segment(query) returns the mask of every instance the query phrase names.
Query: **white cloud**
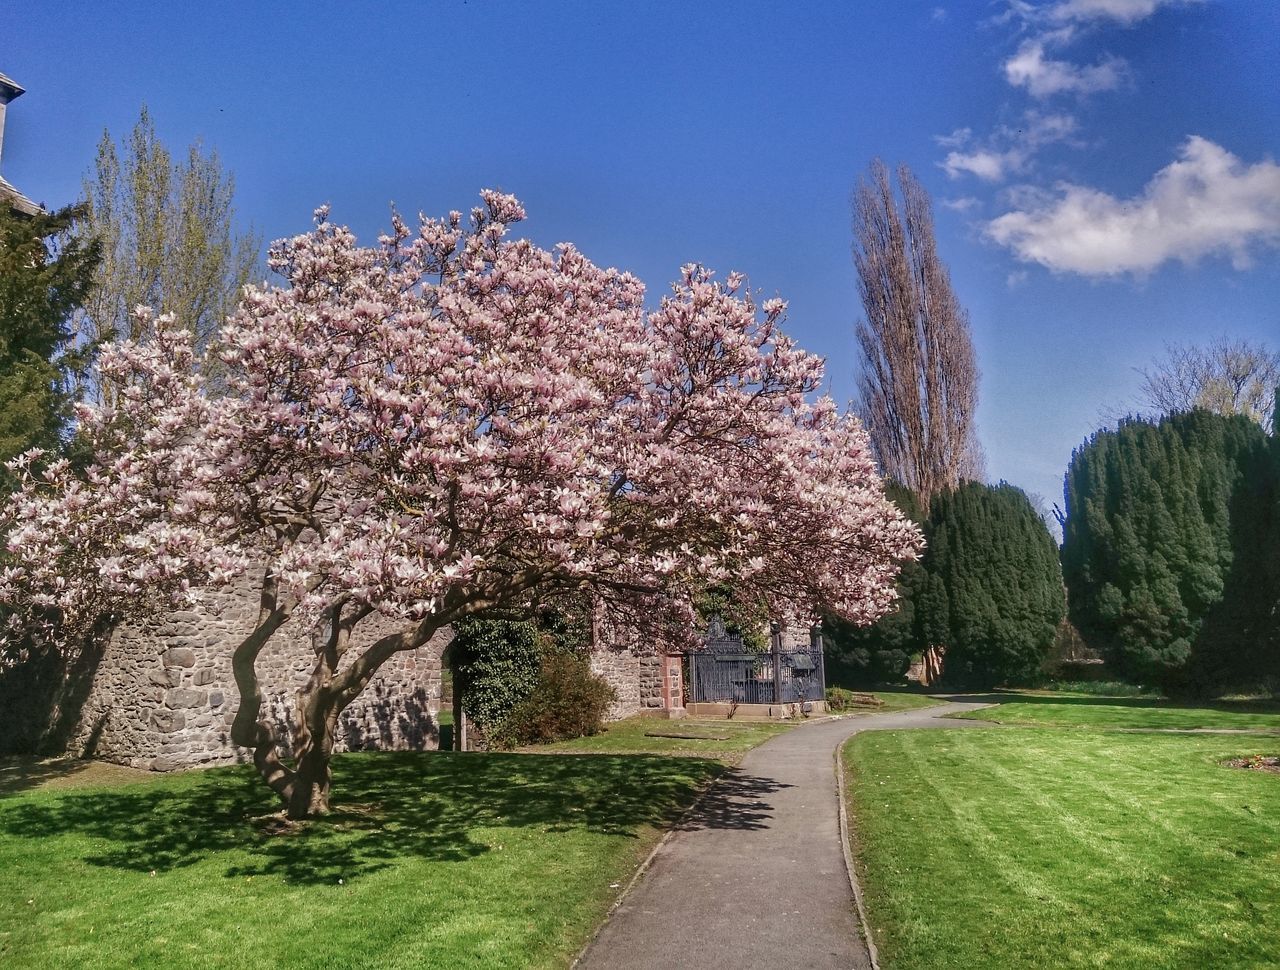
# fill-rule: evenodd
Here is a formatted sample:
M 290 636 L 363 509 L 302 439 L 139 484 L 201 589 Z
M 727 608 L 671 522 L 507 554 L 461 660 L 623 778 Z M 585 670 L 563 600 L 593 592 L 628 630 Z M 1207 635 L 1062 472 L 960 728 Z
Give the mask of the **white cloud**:
M 1128 79 L 1128 66 L 1124 60 L 1109 56 L 1092 65 L 1074 63 L 1050 57 L 1045 51 L 1051 43 L 1065 43 L 1071 39 L 1071 30 L 1066 29 L 1025 41 L 1013 56 L 1003 64 L 1006 80 L 1015 87 L 1025 87 L 1035 98 L 1044 98 L 1061 93 L 1089 94 L 1119 88 Z
M 1075 118 L 1066 114 L 1043 114 L 1030 110 L 1024 117 L 1024 125 L 1015 129 L 1004 125 L 983 142 L 976 143 L 969 128 L 959 129 L 950 135 L 937 138 L 938 144 L 952 149 L 940 164 L 949 177 L 954 179 L 968 173 L 988 182 L 1002 182 L 1007 176 L 1025 171 L 1036 152 L 1045 145 L 1069 140 L 1079 128 Z
M 965 213 L 981 205 L 980 199 L 970 196 L 965 196 L 952 199 L 944 199 L 939 202 L 943 207 L 960 213 Z
M 1199 3 L 1204 0 L 1057 0 L 1051 3 L 1034 3 L 1027 0 L 1005 0 L 1005 11 L 993 19 L 996 24 L 1014 22 L 1034 27 L 1048 23 L 1086 23 L 1094 21 L 1112 21 L 1126 26 L 1130 26 L 1148 18 L 1161 8 Z
M 1268 158 L 1249 166 L 1217 144 L 1194 135 L 1183 144 L 1177 160 L 1156 173 L 1138 196 L 1126 200 L 1085 186 L 1063 183 L 1054 193 L 1022 192 L 1018 208 L 989 222 L 986 232 L 992 240 L 1010 249 L 1019 260 L 1041 264 L 1051 270 L 1099 277 L 1147 273 L 1174 259 L 1189 265 L 1209 254 L 1228 254 L 1237 268 L 1246 268 L 1256 246 L 1280 246 L 1280 165 Z
M 1101 19 L 1109 19 L 1125 25 L 1131 25 L 1149 17 L 1161 7 L 1173 6 L 1200 0 L 1063 0 L 1050 8 L 1049 14 L 1054 20 L 1079 22 Z
M 965 173 L 972 174 L 983 180 L 995 182 L 1003 180 L 1007 172 L 1018 168 L 1017 156 L 1011 152 L 1000 153 L 984 150 L 978 150 L 966 153 L 954 151 L 950 152 L 941 164 L 949 177 L 956 178 Z

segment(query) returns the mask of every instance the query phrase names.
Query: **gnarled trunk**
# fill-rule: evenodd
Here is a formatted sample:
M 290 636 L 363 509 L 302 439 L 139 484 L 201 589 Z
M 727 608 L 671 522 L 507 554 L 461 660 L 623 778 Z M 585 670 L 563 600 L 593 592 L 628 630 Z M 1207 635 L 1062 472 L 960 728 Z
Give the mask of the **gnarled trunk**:
M 315 664 L 306 684 L 296 693 L 290 765 L 282 755 L 285 749 L 276 727 L 265 710 L 266 704 L 255 662 L 268 641 L 287 619 L 290 611 L 276 606 L 274 586 L 270 573 L 264 581 L 263 608 L 257 628 L 238 646 L 233 656 L 233 673 L 241 698 L 231 730 L 232 742 L 252 750 L 254 764 L 266 784 L 280 797 L 289 819 L 302 819 L 329 813 L 332 782 L 331 763 L 339 715 L 363 690 L 380 667 L 397 652 L 415 648 L 428 641 L 442 623 L 436 619 L 421 621 L 415 628 L 381 638 L 360 652 L 339 672 L 339 662 L 346 651 L 354 626 L 372 610 L 364 605 L 343 615 L 341 600 L 332 606 L 323 634 L 315 642 Z
M 294 775 L 286 802 L 286 814 L 291 819 L 300 819 L 329 813 L 332 780 L 331 763 L 339 710 L 337 701 L 328 685 L 333 673 L 323 661 L 317 663 L 317 671 L 298 695 L 297 718 L 294 734 Z

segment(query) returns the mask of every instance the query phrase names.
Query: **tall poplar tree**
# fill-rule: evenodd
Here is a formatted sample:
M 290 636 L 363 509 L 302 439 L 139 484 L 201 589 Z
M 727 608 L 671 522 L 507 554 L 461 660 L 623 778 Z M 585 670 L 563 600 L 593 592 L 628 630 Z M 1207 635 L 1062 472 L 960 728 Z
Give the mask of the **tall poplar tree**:
M 967 315 L 951 286 L 949 274 L 937 252 L 930 197 L 906 166 L 898 167 L 899 204 L 886 167 L 878 160 L 871 166 L 870 179 L 860 181 L 853 198 L 853 253 L 864 316 L 855 329 L 860 350 L 859 409 L 883 474 L 912 490 L 927 513 L 933 496 L 966 480 L 981 477 L 983 463 L 975 425 L 979 374 Z
M 209 340 L 235 305 L 243 285 L 250 281 L 258 256 L 259 240 L 250 233 L 237 233 L 233 226 L 234 178 L 223 170 L 216 152 L 206 152 L 197 141 L 177 161 L 158 137 L 152 117 L 144 106 L 137 124 L 118 147 L 108 131 L 103 131 L 92 176 L 84 184 L 87 214 L 80 231 L 85 237 L 99 240 L 103 257 L 96 273 L 92 294 L 77 321 L 78 341 L 84 345 L 139 336 L 133 309 L 140 304 L 175 314 L 181 324 L 195 335 L 198 348 Z

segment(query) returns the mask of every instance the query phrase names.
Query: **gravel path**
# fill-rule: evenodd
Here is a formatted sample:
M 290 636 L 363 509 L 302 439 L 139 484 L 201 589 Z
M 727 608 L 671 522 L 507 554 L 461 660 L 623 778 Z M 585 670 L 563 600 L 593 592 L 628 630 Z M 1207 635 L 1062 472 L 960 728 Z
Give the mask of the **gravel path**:
M 784 733 L 748 753 L 740 765 L 718 781 L 654 856 L 646 873 L 624 899 L 577 964 L 583 970 L 653 970 L 688 967 L 700 970 L 749 970 L 795 966 L 812 970 L 866 968 L 872 965 L 859 928 L 839 830 L 835 751 L 849 736 L 864 730 L 916 728 L 960 729 L 987 726 L 983 721 L 941 718 L 947 714 L 983 708 L 980 703 L 947 703 L 929 709 L 824 720 Z

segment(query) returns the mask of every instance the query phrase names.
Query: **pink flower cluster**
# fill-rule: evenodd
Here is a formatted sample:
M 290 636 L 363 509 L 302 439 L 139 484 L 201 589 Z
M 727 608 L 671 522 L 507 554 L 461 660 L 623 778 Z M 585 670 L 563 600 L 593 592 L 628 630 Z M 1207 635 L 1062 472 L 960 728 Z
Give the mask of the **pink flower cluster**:
M 862 427 L 818 392 L 824 365 L 781 333 L 782 301 L 756 302 L 736 274 L 723 282 L 690 265 L 654 311 L 645 310 L 643 284 L 627 273 L 597 267 L 569 244 L 548 252 L 507 232 L 525 213 L 514 197 L 486 191 L 466 222 L 458 212 L 411 229 L 398 217 L 376 247 L 362 247 L 321 208 L 313 231 L 275 244 L 269 258 L 284 285 L 248 288 L 214 349 L 227 385 L 213 394 L 201 379 L 215 358 L 200 359 L 173 320 L 141 309 L 153 337 L 103 352 L 103 381 L 118 390 L 104 406 L 80 408 L 80 429 L 97 459 L 83 475 L 29 453 L 16 462 L 26 481 L 2 514 L 7 557 L 0 575 L 0 603 L 9 615 L 11 646 L 25 636 L 68 645 L 107 620 L 165 609 L 265 561 L 290 610 L 314 618 L 374 612 L 434 626 L 531 593 L 585 592 L 639 616 L 687 608 L 690 596 L 711 583 L 729 582 L 779 616 L 810 617 L 825 611 L 868 623 L 891 608 L 899 563 L 918 554 L 920 534 L 884 497 Z

